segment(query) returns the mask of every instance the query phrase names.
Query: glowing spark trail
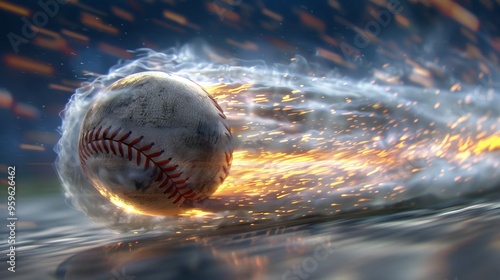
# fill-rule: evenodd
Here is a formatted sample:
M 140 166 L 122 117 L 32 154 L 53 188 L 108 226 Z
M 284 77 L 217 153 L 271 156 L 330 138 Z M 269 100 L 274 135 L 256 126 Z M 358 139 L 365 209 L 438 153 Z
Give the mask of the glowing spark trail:
M 382 87 L 367 83 L 339 79 L 320 73 L 298 74 L 293 71 L 298 63 L 304 63 L 303 58 L 296 58 L 289 67 L 264 68 L 260 66 L 220 65 L 202 61 L 189 46 L 177 52 L 158 53 L 146 50 L 139 59 L 114 67 L 108 75 L 100 77 L 90 85 L 79 89 L 66 109 L 59 150 L 58 168 L 69 198 L 92 219 L 121 230 L 161 228 L 179 231 L 197 230 L 221 225 L 245 223 L 253 224 L 268 220 L 291 219 L 315 215 L 331 215 L 347 212 L 384 208 L 426 197 L 447 201 L 491 190 L 499 178 L 500 135 L 498 129 L 500 111 L 492 104 L 500 104 L 499 97 L 490 92 L 473 89 L 453 93 L 440 90 L 400 86 Z M 232 169 L 226 181 L 210 199 L 175 217 L 146 217 L 132 213 L 124 201 L 108 202 L 82 178 L 73 148 L 82 116 L 96 92 L 118 79 L 138 71 L 146 70 L 171 72 L 190 78 L 204 87 L 223 108 L 232 127 L 235 149 Z

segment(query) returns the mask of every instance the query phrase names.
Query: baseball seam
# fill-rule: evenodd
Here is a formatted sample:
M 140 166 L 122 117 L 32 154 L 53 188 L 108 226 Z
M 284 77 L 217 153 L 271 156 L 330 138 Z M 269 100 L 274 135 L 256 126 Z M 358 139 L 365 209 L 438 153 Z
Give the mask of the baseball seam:
M 219 112 L 219 116 L 223 119 L 223 124 L 226 130 L 225 134 L 228 139 L 229 143 L 231 141 L 232 135 L 230 128 L 225 122 L 227 118 L 225 115 L 223 110 L 221 106 L 220 106 L 212 95 L 205 91 L 205 92 L 212 102 L 213 104 Z M 225 151 L 226 163 L 225 167 L 223 164 L 222 169 L 223 175 L 219 175 L 220 184 L 222 184 L 227 176 L 228 176 L 230 167 L 232 163 L 233 155 L 232 156 L 233 151 L 231 146 L 229 149 Z
M 100 154 L 110 154 L 119 155 L 131 161 L 133 160 L 133 155 L 132 150 L 136 150 L 136 165 L 148 168 L 151 162 L 154 169 L 158 168 L 160 172 L 158 172 L 155 181 L 163 181 L 159 186 L 160 189 L 166 187 L 164 194 L 169 193 L 168 199 L 174 198 L 173 204 L 184 203 L 185 200 L 198 200 L 202 197 L 196 198 L 196 193 L 188 188 L 188 178 L 182 178 L 182 172 L 175 172 L 178 166 L 170 164 L 172 158 L 165 159 L 163 158 L 156 159 L 164 153 L 164 150 L 149 153 L 145 153 L 153 148 L 154 143 L 152 143 L 139 147 L 139 143 L 143 140 L 143 136 L 138 137 L 126 142 L 125 141 L 130 139 L 132 135 L 132 131 L 120 134 L 121 128 L 116 129 L 109 137 L 108 134 L 112 128 L 111 126 L 102 131 L 102 127 L 92 129 L 84 134 L 81 138 L 79 150 L 81 165 L 85 172 L 85 164 L 87 160 L 91 155 Z M 144 155 L 145 161 L 141 160 Z
M 110 154 L 119 155 L 131 161 L 134 160 L 132 150 L 136 150 L 136 156 L 135 158 L 137 166 L 149 167 L 151 162 L 153 166 L 155 175 L 157 167 L 160 171 L 154 181 L 161 181 L 160 189 L 166 187 L 164 194 L 169 193 L 168 199 L 174 199 L 173 204 L 184 204 L 188 201 L 196 202 L 204 200 L 209 197 L 204 194 L 197 194 L 192 190 L 188 188 L 187 182 L 189 178 L 182 178 L 182 172 L 174 173 L 179 165 L 169 164 L 173 158 L 163 159 L 165 158 L 156 159 L 164 153 L 164 150 L 154 152 L 146 153 L 153 148 L 154 142 L 140 147 L 139 143 L 143 140 L 144 136 L 131 139 L 132 131 L 120 134 L 121 128 L 116 129 L 109 137 L 108 135 L 112 128 L 111 126 L 102 131 L 102 126 L 88 131 L 82 135 L 79 145 L 80 162 L 85 174 L 86 161 L 93 155 L 98 154 Z M 233 158 L 232 151 L 232 145 L 228 144 L 225 153 L 225 164 L 218 173 L 218 178 L 221 185 L 229 173 Z M 205 91 L 208 96 L 218 111 L 225 129 L 225 134 L 230 144 L 232 136 L 231 130 L 226 123 L 226 117 L 223 110 L 213 97 L 209 93 Z M 146 159 L 141 166 L 143 155 Z

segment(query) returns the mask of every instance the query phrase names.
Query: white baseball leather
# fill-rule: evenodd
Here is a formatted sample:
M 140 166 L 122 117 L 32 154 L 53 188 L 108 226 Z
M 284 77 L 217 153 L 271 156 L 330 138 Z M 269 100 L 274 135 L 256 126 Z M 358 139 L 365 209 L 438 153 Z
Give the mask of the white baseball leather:
M 150 71 L 131 75 L 114 83 L 100 93 L 86 114 L 80 130 L 79 143 L 79 152 L 81 165 L 88 178 L 101 194 L 114 203 L 147 215 L 167 215 L 177 213 L 195 202 L 208 198 L 227 177 L 232 161 L 231 133 L 222 110 L 215 100 L 201 87 L 188 79 L 161 72 Z

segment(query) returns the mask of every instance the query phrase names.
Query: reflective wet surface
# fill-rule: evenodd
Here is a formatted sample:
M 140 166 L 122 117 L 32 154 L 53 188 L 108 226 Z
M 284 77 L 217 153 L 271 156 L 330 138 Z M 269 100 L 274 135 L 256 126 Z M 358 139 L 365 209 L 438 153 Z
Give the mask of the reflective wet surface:
M 18 216 L 25 221 L 19 225 L 18 264 L 15 279 L 33 279 L 33 274 L 45 279 L 267 279 L 494 279 L 500 272 L 497 261 L 500 256 L 500 205 L 492 202 L 479 202 L 473 205 L 450 208 L 376 212 L 359 215 L 345 215 L 332 220 L 318 217 L 263 226 L 233 226 L 216 229 L 203 229 L 190 233 L 173 233 L 157 232 L 120 235 L 90 223 L 80 212 L 70 209 L 63 211 L 60 197 L 46 197 L 43 204 L 36 198 L 26 199 L 34 208 L 23 210 Z
M 500 59 L 499 2 L 491 0 L 401 1 L 285 1 L 236 0 L 196 1 L 170 0 L 90 1 L 30 1 L 0 0 L 1 35 L 0 110 L 2 133 L 0 140 L 0 185 L 7 186 L 7 166 L 17 166 L 16 274 L 7 271 L 5 256 L 10 249 L 3 238 L 0 242 L 1 257 L 0 279 L 353 279 L 498 279 L 500 242 L 500 136 L 499 63 Z M 96 92 L 118 78 L 146 70 L 162 71 L 184 76 L 200 84 L 221 104 L 232 127 L 235 144 L 233 167 L 223 186 L 208 200 L 177 216 L 148 218 L 123 209 L 101 197 L 82 175 L 73 141 L 82 116 Z M 4 193 L 0 195 L 0 218 L 6 222 L 7 207 Z M 0 224 L 0 235 L 7 236 L 7 226 Z M 49 10 L 39 2 L 53 3 Z

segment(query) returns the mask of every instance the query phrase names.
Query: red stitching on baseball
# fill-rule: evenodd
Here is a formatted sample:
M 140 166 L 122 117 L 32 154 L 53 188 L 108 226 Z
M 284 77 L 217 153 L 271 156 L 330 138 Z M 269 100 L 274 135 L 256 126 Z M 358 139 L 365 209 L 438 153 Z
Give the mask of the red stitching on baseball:
M 123 145 L 127 146 L 127 157 L 130 162 L 132 159 L 132 149 L 136 150 L 136 165 L 141 166 L 141 156 L 144 155 L 146 159 L 144 163 L 144 168 L 148 168 L 151 161 L 154 169 L 158 168 L 160 171 L 156 177 L 155 181 L 163 181 L 159 186 L 160 189 L 166 187 L 164 194 L 172 193 L 167 197 L 170 199 L 175 198 L 174 204 L 179 202 L 184 203 L 189 200 L 197 202 L 208 199 L 208 196 L 202 193 L 197 193 L 187 187 L 188 178 L 184 178 L 176 180 L 173 180 L 182 176 L 182 172 L 170 174 L 177 169 L 178 165 L 169 165 L 171 158 L 155 161 L 154 158 L 158 157 L 164 153 L 164 150 L 154 152 L 147 154 L 145 152 L 150 150 L 155 145 L 153 143 L 140 147 L 135 147 L 143 138 L 143 136 L 136 138 L 128 143 L 124 143 L 132 134 L 132 130 L 124 134 L 118 139 L 116 139 L 122 128 L 117 129 L 108 137 L 111 126 L 101 133 L 102 127 L 86 132 L 81 138 L 79 148 L 80 162 L 83 168 L 84 173 L 86 173 L 85 166 L 86 160 L 93 154 L 104 153 L 118 155 L 114 143 L 117 143 L 118 152 L 121 157 L 125 157 Z M 227 176 L 233 159 L 232 152 L 232 148 L 228 148 L 225 153 L 225 157 L 226 161 L 219 172 L 220 183 L 222 184 Z M 219 112 L 218 114 L 223 120 L 227 119 L 221 107 L 211 95 L 207 94 L 213 104 Z M 232 133 L 229 126 L 223 121 L 224 128 L 228 131 L 225 134 L 229 141 L 232 137 Z M 180 191 L 188 189 L 183 193 Z M 163 179 L 165 174 L 166 178 Z
M 224 126 L 225 128 L 229 133 L 230 134 L 232 135 L 231 131 L 228 125 L 224 123 Z
M 160 181 L 166 176 L 158 188 L 168 187 L 163 194 L 171 193 L 168 199 L 175 198 L 174 203 L 175 204 L 182 200 L 192 200 L 193 191 L 187 188 L 187 184 L 188 178 L 175 179 L 181 177 L 182 172 L 170 173 L 177 169 L 179 165 L 168 165 L 173 158 L 164 159 L 158 162 L 154 158 L 158 157 L 164 153 L 164 151 L 158 151 L 147 154 L 146 152 L 150 150 L 154 146 L 154 142 L 141 147 L 137 147 L 144 137 L 140 136 L 127 143 L 125 142 L 132 134 L 132 130 L 120 136 L 117 140 L 121 127 L 113 132 L 111 136 L 107 136 L 112 127 L 109 127 L 101 133 L 102 127 L 99 127 L 85 133 L 81 138 L 79 149 L 80 161 L 85 173 L 86 173 L 85 166 L 86 161 L 92 154 L 105 153 L 109 154 L 111 152 L 116 156 L 116 152 L 113 143 L 117 143 L 120 156 L 125 157 L 122 145 L 127 146 L 127 160 L 132 161 L 132 149 L 136 150 L 136 164 L 141 167 L 141 158 L 143 155 L 146 159 L 143 167 L 148 169 L 150 162 L 153 163 L 153 168 L 161 170 L 155 180 Z M 106 144 L 107 140 L 110 147 L 110 150 Z M 180 191 L 186 189 L 185 193 Z
M 95 143 L 96 146 L 99 151 L 99 152 L 103 153 L 103 151 L 99 145 L 98 136 L 100 133 L 102 127 L 100 127 L 97 131 L 94 136 L 95 139 L 93 140 L 96 140 Z
M 207 95 L 211 100 L 212 102 L 218 110 L 220 113 L 224 114 L 222 107 L 217 103 L 214 97 L 205 90 L 204 90 Z
M 231 165 L 232 161 L 232 148 L 229 148 L 225 153 L 226 161 L 226 165 L 221 168 L 222 170 L 218 172 L 220 173 L 222 171 L 223 175 L 219 176 L 220 184 L 222 184 L 227 177 L 229 173 L 229 169 Z M 215 98 L 208 93 L 207 94 L 215 106 L 219 111 L 219 116 L 224 120 L 228 119 L 227 118 L 223 111 L 223 110 L 220 105 L 216 102 Z M 232 135 L 232 133 L 230 128 L 224 121 L 223 123 L 224 127 L 226 130 L 225 134 L 228 140 L 231 141 Z M 207 197 L 203 195 L 194 200 L 199 201 L 200 201 L 209 197 Z

